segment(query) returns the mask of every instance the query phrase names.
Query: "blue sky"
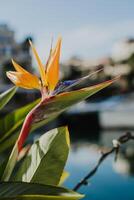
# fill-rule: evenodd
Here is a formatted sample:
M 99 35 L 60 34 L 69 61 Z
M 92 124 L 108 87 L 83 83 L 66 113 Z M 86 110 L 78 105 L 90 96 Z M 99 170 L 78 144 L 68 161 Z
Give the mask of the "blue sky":
M 46 58 L 48 54 L 50 45 L 51 37 L 53 36 L 55 41 L 58 35 L 62 35 L 63 39 L 62 54 L 62 60 L 66 59 L 73 55 L 79 55 L 85 58 L 95 58 L 103 56 L 110 54 L 113 44 L 120 39 L 129 36 L 134 36 L 134 1 L 132 0 L 64 0 L 0 0 L 0 23 L 8 23 L 11 28 L 15 29 L 16 33 L 16 37 L 19 41 L 23 39 L 26 35 L 33 35 L 38 50 L 42 57 Z

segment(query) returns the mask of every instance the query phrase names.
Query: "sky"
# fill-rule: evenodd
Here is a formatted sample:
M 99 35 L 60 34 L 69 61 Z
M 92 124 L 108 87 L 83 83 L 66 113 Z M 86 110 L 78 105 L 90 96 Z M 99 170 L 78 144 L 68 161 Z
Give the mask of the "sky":
M 28 35 L 33 36 L 36 46 L 41 56 L 41 58 L 46 59 L 48 55 L 52 37 L 54 38 L 54 43 L 59 35 L 61 35 L 63 39 L 62 51 L 61 60 L 66 60 L 72 56 L 79 56 L 82 58 L 89 58 L 89 59 L 102 57 L 110 55 L 113 44 L 122 39 L 128 37 L 134 37 L 134 0 L 0 0 L 0 23 L 7 23 L 15 32 L 17 41 L 21 41 Z

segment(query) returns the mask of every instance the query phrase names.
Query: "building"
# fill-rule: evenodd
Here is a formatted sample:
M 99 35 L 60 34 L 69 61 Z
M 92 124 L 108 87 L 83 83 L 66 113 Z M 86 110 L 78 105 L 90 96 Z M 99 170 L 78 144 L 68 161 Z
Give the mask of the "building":
M 116 43 L 115 44 L 113 47 L 112 52 L 112 56 L 111 54 L 112 59 L 116 62 L 123 60 L 129 59 L 129 58 L 133 53 L 134 55 L 134 38 L 127 38 L 129 39 L 125 39 L 120 41 Z
M 0 73 L 2 78 L 1 78 L 0 82 L 4 83 L 8 83 L 8 80 L 5 75 L 5 72 L 12 69 L 11 58 L 15 59 L 18 62 L 25 67 L 27 66 L 29 71 L 32 71 L 32 68 L 29 69 L 29 65 L 31 68 L 31 57 L 28 40 L 29 40 L 29 37 L 25 38 L 23 42 L 18 43 L 15 38 L 15 32 L 6 24 L 0 24 Z
M 12 55 L 12 51 L 15 45 L 14 35 L 14 31 L 10 30 L 6 24 L 1 24 L 0 27 L 0 65 L 1 65 L 9 59 L 10 59 L 10 58 Z

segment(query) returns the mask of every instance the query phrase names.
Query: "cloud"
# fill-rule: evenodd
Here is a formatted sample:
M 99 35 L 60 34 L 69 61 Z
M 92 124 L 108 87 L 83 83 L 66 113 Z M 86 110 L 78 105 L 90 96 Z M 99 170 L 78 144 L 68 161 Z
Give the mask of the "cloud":
M 108 50 L 109 50 L 108 54 L 111 50 L 113 43 L 120 39 L 124 38 L 125 37 L 134 36 L 134 21 L 126 21 L 128 22 L 119 23 L 111 25 L 105 27 L 93 26 L 94 25 L 82 27 L 76 30 L 68 31 L 64 36 L 64 49 L 65 56 L 69 57 L 69 56 L 73 55 L 77 55 L 77 54 L 85 57 L 89 57 L 94 55 L 97 54 L 104 55 L 102 54 Z
M 110 54 L 113 44 L 117 41 L 126 37 L 133 36 L 134 36 L 134 21 L 123 21 L 125 22 L 110 24 L 106 26 L 86 25 L 86 26 L 75 28 L 77 29 L 68 30 L 61 32 L 63 39 L 62 56 L 62 60 L 65 60 L 74 55 L 78 55 L 85 58 L 91 58 L 101 56 L 105 56 L 105 54 Z M 41 40 L 37 41 L 38 49 L 39 49 L 42 56 L 44 56 L 44 52 L 48 52 L 49 46 L 48 41 L 50 41 L 50 33 L 49 33 L 45 36 L 47 47 L 46 45 L 44 50 L 44 45 Z

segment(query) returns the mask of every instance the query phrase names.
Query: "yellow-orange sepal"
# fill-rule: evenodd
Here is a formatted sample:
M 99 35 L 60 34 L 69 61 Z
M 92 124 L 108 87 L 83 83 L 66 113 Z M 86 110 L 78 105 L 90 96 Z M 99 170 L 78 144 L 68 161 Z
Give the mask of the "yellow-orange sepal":
M 35 47 L 34 46 L 30 40 L 29 42 L 30 44 L 34 55 L 38 64 L 38 66 L 40 73 L 42 84 L 42 86 L 47 86 L 46 76 L 45 69 L 45 68 L 42 62 L 41 61 L 39 56 L 37 52 Z
M 61 43 L 61 38 L 58 39 L 55 49 L 51 52 L 51 53 L 47 68 L 46 73 L 46 77 L 48 85 L 50 91 L 53 91 L 55 88 L 59 80 L 59 61 L 60 57 Z
M 8 78 L 17 86 L 20 87 L 27 89 L 40 89 L 40 81 L 37 76 L 33 75 L 29 73 L 16 72 L 10 71 L 6 73 Z
M 31 74 L 27 71 L 17 63 L 12 59 L 12 63 L 17 72 L 24 73 L 28 73 Z

